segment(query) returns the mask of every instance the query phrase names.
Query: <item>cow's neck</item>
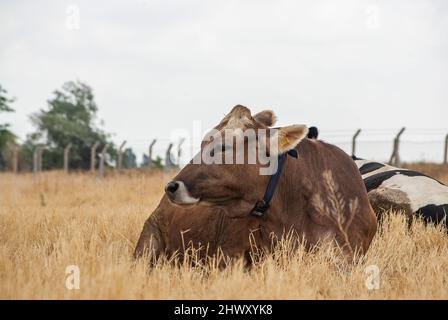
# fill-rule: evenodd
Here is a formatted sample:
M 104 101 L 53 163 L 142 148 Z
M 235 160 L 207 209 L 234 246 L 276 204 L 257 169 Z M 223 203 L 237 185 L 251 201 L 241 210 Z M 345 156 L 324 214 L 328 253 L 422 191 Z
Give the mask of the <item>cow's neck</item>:
M 270 207 L 266 212 L 266 232 L 275 232 L 278 236 L 284 231 L 290 231 L 288 230 L 278 230 L 284 226 L 289 225 L 298 230 L 306 223 L 305 209 L 308 202 L 309 192 L 309 187 L 306 183 L 306 179 L 298 178 L 302 176 L 300 163 L 303 159 L 297 159 L 290 157 L 288 157 L 285 162 L 284 168 L 279 180 L 276 190 L 271 202 Z
M 254 207 L 250 213 L 254 216 L 260 217 L 264 216 L 270 207 L 270 203 L 276 191 L 279 181 L 283 174 L 283 168 L 287 158 L 290 156 L 294 158 L 298 157 L 297 149 L 293 149 L 283 154 L 278 157 L 277 167 L 277 171 L 271 176 L 266 187 L 266 189 L 262 199 L 257 201 Z

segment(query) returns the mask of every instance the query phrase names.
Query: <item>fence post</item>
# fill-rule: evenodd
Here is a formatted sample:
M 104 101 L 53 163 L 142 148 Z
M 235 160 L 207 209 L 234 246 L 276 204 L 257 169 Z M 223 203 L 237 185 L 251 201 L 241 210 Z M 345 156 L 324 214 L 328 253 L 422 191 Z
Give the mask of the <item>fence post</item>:
M 33 172 L 35 175 L 38 171 L 38 146 L 36 146 L 33 152 Z
M 44 146 L 42 145 L 40 145 L 38 156 L 38 160 L 39 172 L 43 171 L 42 170 L 42 157 Z
M 445 138 L 444 156 L 444 163 L 445 165 L 448 164 L 448 133 Z
M 104 177 L 104 164 L 107 148 L 107 146 L 109 145 L 105 144 L 101 151 L 100 157 L 99 168 L 98 174 L 100 178 Z
M 361 133 L 361 129 L 358 129 L 355 133 L 352 138 L 352 155 L 355 156 L 356 154 L 356 140 L 360 133 Z
M 175 166 L 175 163 L 172 161 L 171 156 L 171 150 L 173 146 L 173 143 L 170 143 L 167 149 L 165 159 L 165 166 L 167 169 L 171 168 Z
M 64 170 L 67 174 L 69 170 L 69 153 L 72 146 L 72 143 L 69 143 L 64 149 Z
M 125 142 L 124 140 L 118 149 L 118 160 L 117 169 L 120 170 L 122 169 L 123 153 L 123 148 L 126 143 L 126 139 Z
M 148 162 L 148 167 L 153 167 L 153 147 L 155 144 L 157 140 L 158 139 L 153 139 L 149 147 Z
M 12 169 L 13 173 L 17 173 L 18 171 L 18 158 L 19 146 L 16 144 L 15 143 L 12 147 Z
M 180 167 L 180 161 L 182 150 L 181 148 L 183 143 L 185 142 L 185 138 L 181 138 L 178 144 L 177 157 L 177 166 Z
M 43 145 L 39 144 L 35 147 L 33 154 L 33 173 L 35 174 L 39 173 L 42 169 L 42 161 Z
M 100 142 L 101 141 L 96 141 L 92 147 L 91 148 L 91 172 L 94 172 L 95 170 L 96 154 L 96 150 Z
M 399 146 L 399 140 L 401 136 L 405 130 L 405 127 L 404 127 L 402 128 L 401 128 L 397 135 L 394 139 L 393 144 L 393 151 L 390 158 L 389 163 L 389 164 L 394 166 L 398 166 L 400 165 Z

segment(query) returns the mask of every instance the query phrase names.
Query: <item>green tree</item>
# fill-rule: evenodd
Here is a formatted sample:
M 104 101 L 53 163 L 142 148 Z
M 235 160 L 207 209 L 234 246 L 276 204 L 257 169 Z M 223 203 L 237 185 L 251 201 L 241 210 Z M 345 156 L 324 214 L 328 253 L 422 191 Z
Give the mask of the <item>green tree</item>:
M 47 169 L 56 168 L 61 168 L 63 164 L 63 151 L 66 145 L 71 143 L 70 158 L 69 164 L 70 168 L 81 169 L 88 169 L 90 166 L 90 148 L 96 141 L 100 141 L 100 145 L 97 152 L 101 149 L 103 145 L 108 144 L 108 153 L 115 157 L 115 149 L 113 144 L 110 140 L 110 136 L 101 129 L 96 126 L 96 119 L 98 108 L 94 100 L 94 96 L 91 87 L 79 81 L 75 82 L 71 81 L 65 83 L 62 88 L 54 91 L 52 98 L 47 101 L 48 106 L 46 110 L 42 110 L 29 116 L 37 131 L 29 136 L 25 145 L 30 149 L 34 148 L 37 143 L 44 143 L 46 146 L 43 156 L 43 167 Z M 31 149 L 24 151 L 30 153 Z
M 9 129 L 10 125 L 6 123 L 0 123 L 0 169 L 4 169 L 7 165 L 7 160 L 9 153 L 8 147 L 16 142 L 16 137 Z M 0 112 L 14 112 L 14 109 L 11 108 L 10 105 L 15 100 L 12 98 L 8 98 L 6 90 L 0 85 Z

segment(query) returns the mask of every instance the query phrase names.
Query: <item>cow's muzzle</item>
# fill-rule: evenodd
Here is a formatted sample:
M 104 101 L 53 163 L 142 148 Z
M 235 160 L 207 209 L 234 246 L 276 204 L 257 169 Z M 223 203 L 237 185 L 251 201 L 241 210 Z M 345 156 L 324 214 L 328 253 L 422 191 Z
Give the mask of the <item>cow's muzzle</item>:
M 171 202 L 182 205 L 193 204 L 199 202 L 199 199 L 191 196 L 188 191 L 187 187 L 185 185 L 182 181 L 170 181 L 165 187 L 165 192 Z

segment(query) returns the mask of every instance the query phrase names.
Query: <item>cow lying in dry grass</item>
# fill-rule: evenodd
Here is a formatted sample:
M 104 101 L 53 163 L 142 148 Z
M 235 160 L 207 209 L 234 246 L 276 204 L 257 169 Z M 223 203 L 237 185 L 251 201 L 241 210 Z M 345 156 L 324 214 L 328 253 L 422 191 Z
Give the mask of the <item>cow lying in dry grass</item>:
M 384 212 L 403 212 L 408 218 L 410 223 L 414 217 L 421 217 L 425 222 L 429 222 L 437 224 L 443 223 L 448 228 L 448 186 L 437 180 L 418 171 L 395 167 L 390 165 L 374 161 L 359 158 L 355 156 L 352 156 L 361 174 L 368 193 L 369 200 L 380 221 Z M 318 129 L 315 127 L 310 127 L 308 134 L 308 138 L 313 139 L 318 139 Z
M 448 187 L 441 182 L 420 172 L 403 168 L 394 167 L 389 165 L 373 161 L 358 158 L 353 155 L 353 159 L 357 165 L 363 178 L 368 194 L 370 202 L 376 213 L 380 215 L 390 210 L 403 211 L 410 220 L 415 216 L 420 217 L 426 222 L 431 222 L 437 224 L 442 223 L 447 227 L 448 201 Z
M 280 238 L 288 231 L 300 238 L 307 248 L 313 248 L 323 241 L 333 240 L 342 251 L 349 256 L 367 251 L 377 228 L 376 218 L 368 199 L 360 173 L 352 160 L 345 152 L 333 145 L 307 138 L 307 128 L 301 124 L 272 129 L 275 117 L 272 111 L 264 111 L 252 116 L 250 110 L 243 106 L 235 106 L 202 142 L 201 151 L 166 187 L 166 194 L 155 211 L 146 221 L 135 251 L 136 258 L 146 253 L 154 260 L 163 254 L 170 256 L 176 253 L 182 254 L 188 244 L 201 245 L 203 254 L 214 255 L 220 250 L 223 255 L 233 257 L 247 255 L 254 247 L 270 249 L 273 238 Z M 267 163 L 262 161 L 260 154 L 278 163 L 277 169 L 266 175 L 260 174 Z M 242 140 L 244 153 L 241 159 L 238 147 L 230 144 L 233 138 Z M 234 160 L 233 164 L 221 164 L 203 160 L 209 156 L 216 160 Z M 253 146 L 258 156 L 252 164 L 250 155 Z M 230 132 L 232 139 L 226 140 Z

